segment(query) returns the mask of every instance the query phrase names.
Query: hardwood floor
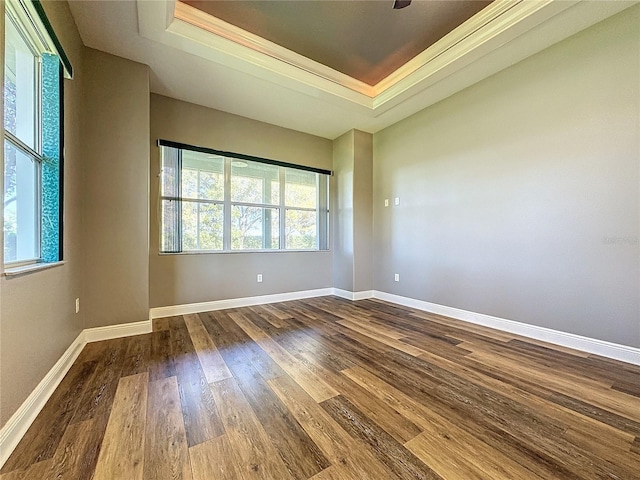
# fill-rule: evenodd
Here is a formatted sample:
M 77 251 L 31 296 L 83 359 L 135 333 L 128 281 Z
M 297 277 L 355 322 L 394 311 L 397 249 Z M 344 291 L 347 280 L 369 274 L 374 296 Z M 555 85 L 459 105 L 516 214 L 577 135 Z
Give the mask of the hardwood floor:
M 88 344 L 1 471 L 1 480 L 94 479 L 189 479 L 362 480 L 413 479 L 640 479 L 640 368 L 375 300 L 352 302 L 329 296 L 313 299 L 203 313 L 155 320 L 152 334 Z

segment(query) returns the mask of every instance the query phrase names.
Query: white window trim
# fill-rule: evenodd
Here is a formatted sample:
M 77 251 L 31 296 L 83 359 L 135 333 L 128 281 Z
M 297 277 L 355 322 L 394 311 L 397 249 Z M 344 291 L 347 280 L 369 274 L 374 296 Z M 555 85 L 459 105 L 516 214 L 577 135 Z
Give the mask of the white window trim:
M 39 256 L 34 259 L 22 259 L 15 261 L 4 261 L 4 271 L 20 270 L 30 266 L 43 264 L 41 257 L 41 241 L 42 197 L 41 174 L 43 156 L 42 155 L 42 63 L 41 59 L 42 53 L 52 51 L 57 55 L 57 51 L 50 48 L 50 44 L 46 42 L 48 35 L 46 31 L 33 7 L 31 2 L 16 1 L 8 0 L 5 4 L 5 21 L 13 21 L 17 30 L 37 60 L 34 70 L 34 91 L 35 115 L 34 122 L 35 136 L 34 140 L 35 144 L 33 148 L 15 135 L 3 128 L 2 133 L 3 137 L 2 148 L 2 171 L 4 183 L 4 143 L 7 142 L 17 150 L 28 156 L 33 158 L 36 164 L 36 210 L 35 215 L 37 219 L 34 242 Z M 3 240 L 2 244 L 4 249 L 4 214 L 3 217 Z M 7 16 L 13 18 L 8 20 Z
M 63 261 L 58 261 L 56 262 L 40 262 L 28 264 L 24 264 L 20 266 L 14 266 L 6 265 L 2 274 L 7 277 L 17 276 L 32 273 L 63 265 L 67 262 Z

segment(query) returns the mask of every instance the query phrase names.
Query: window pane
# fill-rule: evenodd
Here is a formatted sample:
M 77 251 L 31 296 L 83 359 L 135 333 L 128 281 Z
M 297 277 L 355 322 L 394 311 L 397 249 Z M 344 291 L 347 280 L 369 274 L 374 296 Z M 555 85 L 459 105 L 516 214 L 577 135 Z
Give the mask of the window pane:
M 191 250 L 198 250 L 198 221 L 197 204 L 193 202 L 183 202 L 181 212 L 182 221 L 181 225 L 182 239 L 182 250 L 186 251 Z
M 221 201 L 224 200 L 224 157 L 197 152 L 182 150 L 182 180 L 181 185 L 183 198 L 201 199 Z
M 10 262 L 35 259 L 39 257 L 39 236 L 38 177 L 39 167 L 35 160 L 18 150 L 6 140 L 5 143 L 4 196 L 4 248 L 5 262 Z
M 162 217 L 161 248 L 161 252 L 177 252 L 181 250 L 180 237 L 180 212 L 181 214 L 180 202 L 175 200 L 162 200 L 162 209 L 161 213 Z
M 231 164 L 231 201 L 236 202 L 260 204 L 268 204 L 277 205 L 279 202 L 279 169 L 277 166 L 242 160 L 232 159 Z
M 14 25 L 8 15 L 5 19 L 5 62 L 4 79 L 5 83 L 4 94 L 4 128 L 18 137 L 26 144 L 35 149 L 36 145 L 36 62 L 35 56 Z
M 278 205 L 279 204 L 280 192 L 280 184 L 279 180 L 276 180 L 271 182 L 271 201 L 270 203 L 274 205 Z
M 285 205 L 289 207 L 306 208 L 316 208 L 317 200 L 317 173 L 304 171 L 287 168 L 285 174 Z
M 202 250 L 223 250 L 223 221 L 224 209 L 223 205 L 215 204 L 199 204 L 200 211 L 199 232 L 199 248 Z
M 234 205 L 231 211 L 231 248 L 234 250 L 253 250 L 279 248 L 279 209 L 273 208 L 249 207 Z
M 199 170 L 198 198 L 201 199 L 217 200 L 222 201 L 224 198 L 224 172 L 219 173 L 205 170 Z
M 316 211 L 310 211 L 287 209 L 285 215 L 286 249 L 317 249 L 316 228 Z
M 197 250 L 222 250 L 223 246 L 223 217 L 224 207 L 221 205 L 196 202 L 182 202 L 182 251 Z
M 182 173 L 181 180 L 182 198 L 186 198 L 197 199 L 198 181 L 198 171 L 190 169 L 183 168 Z

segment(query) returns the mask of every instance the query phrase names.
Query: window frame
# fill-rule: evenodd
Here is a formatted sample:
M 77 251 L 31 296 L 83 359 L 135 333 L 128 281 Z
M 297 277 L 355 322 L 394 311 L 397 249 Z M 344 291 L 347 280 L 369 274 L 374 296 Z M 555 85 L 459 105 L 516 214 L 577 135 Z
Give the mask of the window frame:
M 329 191 L 331 171 L 231 152 L 217 150 L 159 139 L 157 143 L 160 150 L 160 168 L 158 197 L 159 213 L 163 210 L 164 201 L 191 202 L 200 202 L 210 204 L 223 205 L 223 248 L 218 250 L 184 250 L 181 232 L 177 233 L 180 248 L 175 250 L 163 250 L 164 236 L 164 226 L 161 212 L 159 218 L 159 229 L 158 248 L 159 255 L 225 254 L 248 253 L 316 252 L 329 251 L 329 214 Z M 182 172 L 182 150 L 224 157 L 224 181 L 223 200 L 195 199 L 182 195 L 181 186 L 177 187 L 178 197 L 163 194 L 163 171 L 165 147 L 176 149 L 178 153 L 177 168 Z M 278 248 L 244 249 L 232 249 L 232 208 L 237 206 L 258 208 L 275 210 L 278 215 Z M 279 197 L 278 204 L 265 202 L 259 203 L 231 200 L 232 163 L 237 160 L 254 162 L 278 167 Z M 297 249 L 286 248 L 286 214 L 287 210 L 313 211 L 316 215 L 316 247 L 307 249 L 295 248 Z M 316 173 L 316 186 L 317 196 L 315 208 L 287 206 L 285 198 L 286 168 Z M 263 217 L 262 247 L 272 239 L 265 238 L 265 221 Z M 178 220 L 178 230 L 181 230 L 182 221 Z M 181 206 L 174 209 L 182 211 Z
M 72 79 L 73 69 L 48 19 L 40 1 L 36 0 L 7 0 L 4 4 L 4 22 L 11 22 L 34 57 L 34 144 L 33 148 L 5 128 L 4 121 L 5 110 L 3 109 L 2 181 L 0 185 L 4 185 L 5 165 L 5 144 L 9 145 L 19 152 L 31 158 L 35 165 L 35 207 L 34 212 L 36 223 L 34 243 L 38 255 L 34 258 L 23 258 L 10 261 L 3 257 L 2 271 L 8 272 L 41 264 L 45 266 L 62 262 L 63 258 L 63 214 L 64 170 L 64 78 Z M 45 104 L 44 100 L 43 57 L 46 54 L 54 55 L 58 59 L 57 114 L 58 118 L 57 133 L 57 223 L 57 256 L 55 260 L 45 260 L 43 252 L 43 201 L 44 195 L 43 164 L 45 160 L 44 123 L 43 112 Z M 3 250 L 5 230 L 3 222 L 2 239 Z M 6 87 L 3 80 L 3 94 Z M 5 63 L 6 61 L 6 42 L 5 44 Z M 3 74 L 6 67 L 3 63 Z

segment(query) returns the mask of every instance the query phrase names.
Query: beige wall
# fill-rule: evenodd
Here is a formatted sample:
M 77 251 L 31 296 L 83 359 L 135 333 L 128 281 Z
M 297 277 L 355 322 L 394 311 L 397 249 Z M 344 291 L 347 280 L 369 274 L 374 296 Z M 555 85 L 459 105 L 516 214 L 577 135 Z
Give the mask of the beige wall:
M 640 6 L 636 6 L 572 37 L 472 87 L 374 135 L 374 188 L 375 288 L 383 291 L 640 348 L 640 267 L 639 263 L 640 115 Z M 383 199 L 400 196 L 401 206 L 384 208 Z M 392 281 L 395 272 L 400 273 L 400 284 Z
M 331 185 L 333 242 L 333 286 L 347 291 L 358 292 L 371 290 L 373 281 L 372 270 L 372 222 L 373 146 L 371 134 L 355 130 L 351 130 L 334 140 L 333 148 L 334 177 Z
M 44 2 L 44 8 L 74 68 L 74 79 L 64 81 L 65 150 L 64 211 L 64 265 L 46 270 L 9 278 L 0 276 L 0 426 L 4 424 L 31 392 L 74 340 L 83 328 L 83 311 L 75 315 L 75 297 L 81 297 L 81 165 L 83 156 L 81 152 L 81 94 L 84 83 L 82 53 L 83 47 L 66 2 Z M 0 33 L 0 39 L 4 40 L 4 29 Z M 3 11 L 0 17 L 4 20 Z
M 151 95 L 151 104 L 150 219 L 149 284 L 150 306 L 154 307 L 331 287 L 331 252 L 292 252 L 159 255 L 158 199 L 159 149 L 155 144 L 158 138 L 194 145 L 274 159 L 292 163 L 330 169 L 332 165 L 332 143 L 328 140 L 161 96 Z M 263 283 L 256 283 L 257 273 L 263 273 Z
M 149 113 L 149 90 L 148 67 L 125 59 L 87 48 L 84 57 L 85 77 L 83 127 L 84 168 L 82 200 L 84 262 L 83 279 L 83 296 L 80 306 L 85 310 L 85 327 L 92 327 L 140 321 L 148 318 L 148 251 Z
M 368 291 L 373 288 L 373 270 L 372 266 L 373 256 L 373 138 L 371 134 L 355 130 L 354 137 L 353 215 L 354 233 L 354 285 L 353 292 Z
M 333 165 L 334 175 L 331 180 L 330 190 L 331 196 L 331 204 L 333 264 L 333 287 L 353 292 L 354 281 L 353 250 L 354 224 L 353 211 L 354 141 L 354 129 L 333 140 Z

